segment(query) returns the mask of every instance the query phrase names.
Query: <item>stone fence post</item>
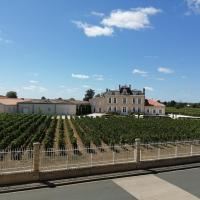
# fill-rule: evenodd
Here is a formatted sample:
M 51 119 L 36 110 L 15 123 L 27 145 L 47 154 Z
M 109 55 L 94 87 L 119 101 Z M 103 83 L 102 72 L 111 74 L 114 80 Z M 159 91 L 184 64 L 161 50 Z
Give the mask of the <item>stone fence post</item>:
M 141 139 L 137 138 L 135 140 L 135 159 L 136 163 L 139 163 L 141 161 L 140 148 L 140 140 Z
M 40 163 L 40 143 L 38 142 L 36 143 L 34 143 L 33 146 L 33 171 L 35 172 L 39 172 L 39 169 L 40 165 L 39 167 Z

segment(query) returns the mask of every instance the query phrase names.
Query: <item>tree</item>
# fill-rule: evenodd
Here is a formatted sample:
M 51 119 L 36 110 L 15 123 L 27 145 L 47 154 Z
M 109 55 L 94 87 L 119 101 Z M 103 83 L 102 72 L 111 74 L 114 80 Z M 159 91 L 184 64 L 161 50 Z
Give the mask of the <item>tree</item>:
M 95 97 L 102 97 L 100 96 L 102 95 L 99 94 L 95 95 Z
M 95 91 L 91 89 L 88 89 L 86 92 L 85 96 L 83 100 L 85 101 L 89 101 L 89 99 L 92 99 L 94 97 L 95 93 Z
M 68 100 L 72 101 L 75 101 L 75 98 L 71 98 Z
M 13 91 L 9 91 L 6 93 L 6 97 L 9 98 L 17 98 L 17 92 Z
M 42 96 L 41 99 L 42 100 L 46 100 L 46 97 Z

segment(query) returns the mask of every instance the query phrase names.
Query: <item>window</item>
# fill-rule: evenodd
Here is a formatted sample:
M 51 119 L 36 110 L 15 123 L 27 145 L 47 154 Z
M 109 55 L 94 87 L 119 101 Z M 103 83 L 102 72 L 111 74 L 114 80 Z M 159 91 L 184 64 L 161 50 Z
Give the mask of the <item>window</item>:
M 133 112 L 135 112 L 135 107 L 133 107 Z
M 115 106 L 113 109 L 113 112 L 117 112 L 117 110 Z
M 123 98 L 123 104 L 126 104 L 126 98 Z
M 138 113 L 142 112 L 141 111 L 140 107 L 139 109 L 138 107 Z
M 162 110 L 159 110 L 159 114 L 162 114 Z
M 52 111 L 51 110 L 50 106 L 48 109 L 48 112 Z
M 153 110 L 153 114 L 157 113 L 156 112 L 156 110 Z
M 109 103 L 111 103 L 111 98 L 109 98 Z
M 109 107 L 108 112 L 111 112 L 111 107 Z
M 123 107 L 123 113 L 126 113 L 126 107 Z
M 99 113 L 101 113 L 101 108 L 99 108 Z
M 133 98 L 133 104 L 135 104 L 135 98 Z
M 141 104 L 141 99 L 139 97 L 138 102 L 138 104 Z
M 147 113 L 149 113 L 149 109 L 147 109 Z
M 114 98 L 113 101 L 113 103 L 117 103 L 116 98 Z

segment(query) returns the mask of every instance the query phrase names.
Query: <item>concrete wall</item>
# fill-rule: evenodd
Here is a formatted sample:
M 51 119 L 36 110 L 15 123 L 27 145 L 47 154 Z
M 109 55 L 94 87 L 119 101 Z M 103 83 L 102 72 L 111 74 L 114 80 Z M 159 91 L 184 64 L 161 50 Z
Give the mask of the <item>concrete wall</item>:
M 200 162 L 200 156 L 191 156 L 189 157 L 175 158 L 150 161 L 144 161 L 137 163 L 133 162 L 129 163 L 117 164 L 113 164 L 100 166 L 88 167 L 77 169 L 69 169 L 52 171 L 36 172 L 27 171 L 25 172 L 8 173 L 0 174 L 0 185 L 5 186 L 5 185 L 18 184 L 31 182 L 42 181 L 52 180 L 59 179 L 67 178 L 82 177 L 87 176 L 104 174 L 118 172 L 123 172 L 133 170 L 149 169 L 157 167 L 165 167 L 191 163 Z
M 165 115 L 165 107 L 161 107 L 149 106 L 145 106 L 145 114 L 150 115 Z
M 53 114 L 62 115 L 75 115 L 76 113 L 76 105 L 62 104 L 43 104 L 25 103 L 21 103 L 19 104 L 18 105 L 18 111 L 19 113 L 30 114 L 44 114 L 55 115 Z
M 76 105 L 72 105 L 62 104 L 56 104 L 56 113 L 60 115 L 75 115 L 76 113 Z
M 4 105 L 2 104 L 0 104 L 0 113 L 4 113 Z
M 16 113 L 17 111 L 17 106 L 11 105 L 6 105 L 0 104 L 0 113 Z

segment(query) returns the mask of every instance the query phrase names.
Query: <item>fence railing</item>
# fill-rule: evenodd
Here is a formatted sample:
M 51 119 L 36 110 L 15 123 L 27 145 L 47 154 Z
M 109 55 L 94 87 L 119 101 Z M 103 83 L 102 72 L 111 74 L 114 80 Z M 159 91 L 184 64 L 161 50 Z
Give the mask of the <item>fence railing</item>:
M 200 155 L 200 140 L 190 141 L 169 142 L 161 143 L 156 143 L 140 144 L 140 140 L 137 138 L 134 145 L 109 146 L 92 148 L 72 149 L 49 149 L 45 150 L 41 148 L 39 143 L 35 143 L 33 149 L 26 149 L 8 150 L 0 151 L 0 173 L 31 170 L 32 171 L 43 171 L 47 170 L 68 169 L 88 167 L 112 164 L 138 162 L 142 161 L 163 159 L 196 155 Z
M 32 170 L 33 166 L 33 149 L 17 149 L 13 150 L 4 150 L 0 151 L 0 173 L 5 172 L 19 171 L 26 170 Z

